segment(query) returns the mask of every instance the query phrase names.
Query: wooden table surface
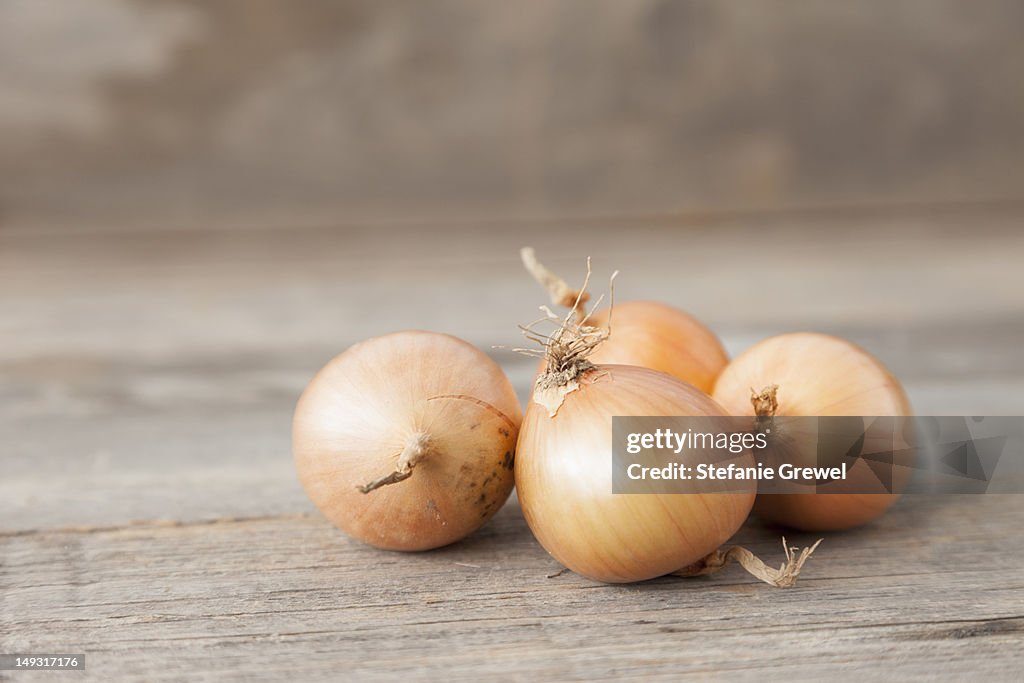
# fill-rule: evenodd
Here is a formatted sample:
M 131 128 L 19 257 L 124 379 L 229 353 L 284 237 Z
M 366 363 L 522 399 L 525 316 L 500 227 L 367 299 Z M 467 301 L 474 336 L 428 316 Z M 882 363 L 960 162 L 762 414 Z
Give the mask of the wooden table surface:
M 716 328 L 733 355 L 763 336 L 787 330 L 812 329 L 846 335 L 875 353 L 903 380 L 918 414 L 1024 414 L 1024 211 L 1017 205 L 594 220 L 555 224 L 494 221 L 486 224 L 263 227 L 25 227 L 0 232 L 0 652 L 86 652 L 86 674 L 0 673 L 0 680 L 358 680 L 529 680 L 709 677 L 758 679 L 893 678 L 1013 680 L 1024 666 L 1024 496 L 906 497 L 877 524 L 827 537 L 794 589 L 771 589 L 734 568 L 704 579 L 663 578 L 635 585 L 603 586 L 570 573 L 548 579 L 559 567 L 532 538 L 514 499 L 483 529 L 456 545 L 419 555 L 381 552 L 347 539 L 313 509 L 296 480 L 290 456 L 290 417 L 297 396 L 317 368 L 357 339 L 403 328 L 447 330 L 487 349 L 505 366 L 525 401 L 532 362 L 498 347 L 519 345 L 515 323 L 530 320 L 544 297 L 520 270 L 517 249 L 531 243 L 552 266 L 579 277 L 585 255 L 593 255 L 598 283 L 618 267 L 617 297 L 660 298 L 687 308 Z M 774 563 L 780 559 L 779 531 L 752 518 L 735 539 Z M 803 545 L 815 537 L 791 533 L 790 540 Z

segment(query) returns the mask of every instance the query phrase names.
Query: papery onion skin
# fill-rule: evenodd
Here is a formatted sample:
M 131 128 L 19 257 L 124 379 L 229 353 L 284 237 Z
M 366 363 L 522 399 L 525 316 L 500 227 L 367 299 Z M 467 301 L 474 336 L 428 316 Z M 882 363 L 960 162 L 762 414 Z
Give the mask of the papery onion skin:
M 704 393 L 668 375 L 640 367 L 604 365 L 583 372 L 577 388 L 566 394 L 555 415 L 534 400 L 528 404 L 519 439 L 515 470 L 519 500 L 528 525 L 544 548 L 557 560 L 576 573 L 598 581 L 616 583 L 639 581 L 671 573 L 706 557 L 737 531 L 749 514 L 755 497 L 753 489 L 738 493 L 677 494 L 612 494 L 612 416 L 722 415 L 726 413 Z M 749 453 L 737 457 L 737 465 L 751 466 L 753 458 Z
M 720 340 L 708 327 L 684 311 L 659 302 L 649 301 L 628 301 L 615 304 L 611 322 L 611 335 L 588 359 L 596 365 L 618 364 L 639 366 L 662 372 L 689 383 L 706 393 L 710 393 L 718 376 L 730 360 Z M 601 327 L 608 327 L 608 310 L 597 311 L 586 324 Z
M 780 335 L 762 341 L 734 359 L 718 378 L 712 395 L 731 415 L 754 415 L 751 399 L 751 389 L 759 390 L 764 386 L 778 385 L 778 416 L 900 416 L 913 414 L 910 403 L 899 382 L 878 360 L 859 347 L 845 340 L 829 335 L 803 332 Z M 850 529 L 874 520 L 895 503 L 900 494 L 843 493 L 839 494 L 763 494 L 758 496 L 754 511 L 764 519 L 801 530 L 817 531 Z
M 383 549 L 413 551 L 439 547 L 463 538 L 486 522 L 503 504 L 512 490 L 515 447 L 522 411 L 511 383 L 497 364 L 477 348 L 450 335 L 420 331 L 407 331 L 376 337 L 354 345 L 328 363 L 311 381 L 298 402 L 293 423 L 293 451 L 299 478 L 311 499 L 329 520 L 352 537 Z M 356 488 L 394 470 L 400 452 L 420 434 L 426 435 L 428 450 L 407 479 L 363 494 Z

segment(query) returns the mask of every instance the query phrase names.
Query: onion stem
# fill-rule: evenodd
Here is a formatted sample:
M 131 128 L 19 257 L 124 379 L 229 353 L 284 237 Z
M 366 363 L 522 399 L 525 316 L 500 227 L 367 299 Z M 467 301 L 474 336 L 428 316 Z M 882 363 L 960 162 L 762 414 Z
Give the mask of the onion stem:
M 755 412 L 755 427 L 758 431 L 763 433 L 771 431 L 774 427 L 774 418 L 777 412 L 778 408 L 777 392 L 779 388 L 777 384 L 773 384 L 763 388 L 759 393 L 751 387 L 751 403 Z
M 754 408 L 756 416 L 761 417 L 774 417 L 778 409 L 777 392 L 779 388 L 777 384 L 773 384 L 763 388 L 759 393 L 751 388 L 751 402 Z
M 689 577 L 713 574 L 723 568 L 731 561 L 735 560 L 749 573 L 764 582 L 776 587 L 785 588 L 794 586 L 804 564 L 824 539 L 820 539 L 810 547 L 796 553 L 797 548 L 788 546 L 784 536 L 782 540 L 786 561 L 778 570 L 770 567 L 748 550 L 739 546 L 716 550 L 701 560 L 673 573 L 675 575 Z
M 523 247 L 520 252 L 524 266 L 539 284 L 546 289 L 553 305 L 572 309 L 578 323 L 582 323 L 585 316 L 584 305 L 589 299 L 589 295 L 584 288 L 579 290 L 571 288 L 564 279 L 551 271 L 538 261 L 533 247 Z
M 357 487 L 362 493 L 366 494 L 381 487 L 403 481 L 411 476 L 414 466 L 427 455 L 429 448 L 429 435 L 420 431 L 411 436 L 403 450 L 399 455 L 395 470 L 366 484 Z

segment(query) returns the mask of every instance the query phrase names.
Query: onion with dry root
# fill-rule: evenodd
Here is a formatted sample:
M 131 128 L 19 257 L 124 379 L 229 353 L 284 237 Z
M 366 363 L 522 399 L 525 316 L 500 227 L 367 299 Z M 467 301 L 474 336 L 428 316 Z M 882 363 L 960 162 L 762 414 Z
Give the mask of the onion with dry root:
M 862 349 L 842 339 L 817 333 L 793 333 L 776 336 L 760 342 L 733 360 L 718 379 L 712 397 L 732 415 L 771 416 L 902 416 L 911 414 L 910 404 L 900 384 L 879 361 Z M 758 496 L 754 512 L 768 520 L 802 530 L 839 530 L 857 526 L 877 518 L 897 500 L 898 493 L 854 493 L 764 494 Z M 849 475 L 871 477 L 867 463 L 859 461 Z M 833 490 L 842 490 L 844 484 L 834 484 Z
M 725 416 L 723 409 L 700 390 L 671 376 L 645 368 L 622 365 L 596 365 L 588 358 L 609 335 L 609 328 L 589 326 L 586 316 L 576 323 L 577 303 L 551 336 L 541 337 L 532 325 L 526 328 L 527 336 L 542 343 L 545 368 L 536 383 L 520 432 L 515 469 L 518 495 L 527 523 L 543 547 L 567 568 L 594 580 L 614 583 L 639 581 L 679 571 L 688 576 L 713 572 L 733 558 L 764 581 L 780 586 L 791 586 L 811 550 L 792 556 L 780 570 L 771 569 L 742 549 L 719 552 L 719 547 L 739 529 L 750 512 L 756 494 L 752 481 L 748 490 L 686 494 L 612 494 L 612 416 Z M 749 451 L 735 457 L 737 464 L 750 465 L 754 462 Z
M 616 333 L 592 353 L 590 361 L 597 365 L 617 364 L 644 367 L 663 372 L 691 384 L 706 393 L 710 393 L 717 377 L 728 363 L 728 356 L 718 337 L 706 326 L 689 314 L 663 303 L 650 301 L 629 301 L 615 305 Z M 571 309 L 578 299 L 581 305 L 587 302 L 587 292 L 574 289 L 538 261 L 532 248 L 522 248 L 521 254 L 525 267 L 548 292 L 554 305 Z M 611 313 L 606 308 L 590 316 L 587 325 L 607 329 Z M 576 308 L 578 321 L 583 308 Z
M 374 338 L 355 345 L 329 362 L 308 385 L 296 408 L 293 426 L 293 450 L 299 477 L 311 499 L 330 521 L 353 537 L 379 548 L 410 551 L 436 548 L 461 539 L 485 523 L 503 504 L 513 488 L 514 451 L 522 414 L 515 392 L 501 368 L 479 349 L 450 335 L 410 330 Z

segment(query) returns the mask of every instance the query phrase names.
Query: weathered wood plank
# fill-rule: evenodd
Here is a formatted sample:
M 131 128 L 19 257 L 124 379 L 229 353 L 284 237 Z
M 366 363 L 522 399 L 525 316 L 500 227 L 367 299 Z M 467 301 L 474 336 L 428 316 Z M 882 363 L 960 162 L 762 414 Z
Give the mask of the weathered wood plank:
M 452 227 L 442 233 L 393 230 L 164 231 L 140 235 L 111 229 L 87 235 L 0 233 L 0 439 L 4 471 L 0 484 L 0 530 L 88 524 L 113 525 L 141 519 L 195 520 L 286 513 L 310 509 L 291 468 L 289 434 L 293 404 L 311 375 L 332 356 L 360 338 L 397 329 L 417 327 L 453 332 L 489 350 L 505 367 L 525 400 L 533 363 L 495 345 L 520 345 L 515 323 L 532 319 L 544 297 L 519 266 L 517 248 L 530 241 L 570 276 L 582 277 L 582 256 L 594 254 L 598 289 L 612 267 L 620 267 L 620 298 L 662 298 L 687 308 L 717 329 L 735 354 L 766 335 L 794 329 L 817 329 L 847 336 L 877 354 L 905 382 L 916 410 L 923 414 L 1024 414 L 1024 270 L 1016 264 L 1024 248 L 1018 212 L 991 211 L 956 215 L 828 215 L 817 218 L 743 217 L 712 227 L 676 221 L 637 221 L 620 230 L 604 222 L 575 224 L 553 231 L 545 225 L 509 223 L 504 229 Z M 765 273 L 772 287 L 752 289 Z M 817 228 L 828 222 L 828 238 Z
M 211 680 L 226 674 L 245 680 L 272 680 L 291 675 L 307 680 L 335 680 L 343 674 L 371 679 L 388 678 L 478 680 L 482 677 L 617 680 L 634 671 L 665 680 L 684 674 L 809 679 L 868 671 L 897 678 L 987 676 L 1002 680 L 1024 663 L 1024 555 L 1016 531 L 1024 515 L 1024 497 L 911 498 L 870 528 L 828 537 L 795 590 L 770 589 L 735 569 L 704 580 L 667 578 L 631 586 L 602 586 L 571 574 L 545 578 L 557 566 L 532 539 L 516 505 L 508 505 L 486 528 L 459 544 L 434 552 L 408 555 L 382 552 L 350 541 L 315 514 L 189 524 L 30 532 L 0 537 L 0 644 L 6 650 L 75 650 L 88 652 L 90 679 Z M 751 521 L 737 538 L 769 558 L 778 558 L 778 532 Z
M 34 384 L 22 374 L 16 386 L 0 387 L 5 418 L 0 420 L 0 442 L 3 446 L 3 475 L 0 479 L 0 531 L 88 525 L 117 525 L 139 520 L 195 521 L 214 518 L 282 514 L 313 509 L 297 481 L 291 457 L 291 416 L 296 398 L 320 361 L 299 353 L 286 364 L 276 357 L 252 357 L 244 367 L 229 369 L 233 359 L 225 358 L 221 372 L 210 369 L 213 361 L 188 365 L 110 366 L 114 379 L 104 375 L 90 379 Z M 1020 378 L 1011 375 L 1000 383 L 986 378 L 924 378 L 908 371 L 907 387 L 914 405 L 923 414 L 994 414 L 1024 412 Z M 524 399 L 535 365 L 518 360 L 507 367 Z M 869 337 L 867 346 L 878 348 L 879 336 Z M 162 392 L 161 383 L 172 385 Z
M 841 3 L 573 0 L 521 3 L 391 1 L 166 0 L 158 5 L 100 0 L 50 15 L 36 3 L 0 3 L 0 212 L 14 220 L 39 218 L 77 223 L 83 214 L 141 222 L 168 215 L 190 222 L 198 215 L 248 219 L 252 214 L 400 217 L 658 211 L 702 207 L 818 205 L 831 202 L 1024 196 L 1024 104 L 1019 96 L 1019 74 L 1024 65 L 1019 2 L 950 2 L 871 0 Z
M 679 675 L 769 678 L 987 676 L 998 680 L 1024 665 L 1024 553 L 1019 546 L 1024 497 L 908 498 L 868 529 L 828 537 L 794 591 L 772 590 L 733 570 L 712 579 L 661 579 L 635 586 L 601 586 L 572 575 L 546 579 L 557 566 L 533 540 L 514 501 L 480 532 L 448 549 L 416 555 L 382 553 L 349 541 L 312 510 L 295 478 L 289 451 L 290 411 L 305 382 L 324 361 L 358 338 L 404 327 L 443 328 L 485 347 L 518 343 L 513 324 L 530 318 L 542 296 L 520 272 L 515 250 L 530 241 L 551 255 L 551 264 L 578 275 L 581 254 L 592 253 L 601 268 L 622 267 L 619 296 L 666 298 L 709 320 L 734 354 L 761 337 L 792 328 L 831 331 L 852 338 L 880 356 L 906 384 L 918 413 L 1024 413 L 1024 272 L 1016 266 L 1024 248 L 1017 212 L 958 216 L 833 216 L 827 240 L 811 221 L 745 217 L 710 228 L 675 221 L 631 223 L 629 239 L 613 226 L 586 223 L 555 232 L 531 223 L 478 232 L 460 226 L 437 234 L 367 229 L 348 236 L 332 229 L 197 232 L 0 233 L 0 649 L 88 651 L 91 680 L 335 679 L 344 672 L 365 679 L 620 679 L 641 669 L 650 679 L 675 680 Z M 779 532 L 750 521 L 737 540 L 776 560 Z M 502 349 L 491 349 L 525 397 L 534 364 Z M 761 272 L 770 273 L 771 289 L 749 290 Z M 16 680 L 53 677 L 19 673 Z
M 619 299 L 656 298 L 684 307 L 726 335 L 809 327 L 885 329 L 894 343 L 904 344 L 902 328 L 933 325 L 943 330 L 1024 320 L 1024 275 L 1017 260 L 1024 251 L 1023 212 L 1011 211 L 865 216 L 840 213 L 808 217 L 752 215 L 715 222 L 671 219 L 614 220 L 562 225 L 511 222 L 479 225 L 377 226 L 261 230 L 167 230 L 141 234 L 116 229 L 79 235 L 0 231 L 0 331 L 4 336 L 0 359 L 68 354 L 121 358 L 163 359 L 188 353 L 244 353 L 342 347 L 364 336 L 410 327 L 443 329 L 485 346 L 520 342 L 513 323 L 532 319 L 545 298 L 520 267 L 517 250 L 528 243 L 568 279 L 582 280 L 586 255 L 594 257 L 594 289 L 602 292 L 613 268 L 622 271 L 616 286 Z

